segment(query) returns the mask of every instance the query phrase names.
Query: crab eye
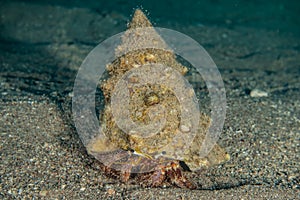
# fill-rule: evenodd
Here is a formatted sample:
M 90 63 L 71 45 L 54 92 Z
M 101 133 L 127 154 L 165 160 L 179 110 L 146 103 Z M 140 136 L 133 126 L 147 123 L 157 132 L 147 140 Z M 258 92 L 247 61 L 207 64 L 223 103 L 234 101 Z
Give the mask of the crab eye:
M 136 153 L 134 152 L 136 151 L 130 148 L 126 149 L 132 153 Z

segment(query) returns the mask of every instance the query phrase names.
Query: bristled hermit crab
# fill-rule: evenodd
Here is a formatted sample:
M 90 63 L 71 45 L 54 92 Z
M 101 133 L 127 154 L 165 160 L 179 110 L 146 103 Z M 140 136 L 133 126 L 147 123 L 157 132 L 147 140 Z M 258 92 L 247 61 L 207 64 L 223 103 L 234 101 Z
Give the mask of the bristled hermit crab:
M 115 49 L 116 59 L 111 63 L 107 63 L 108 78 L 100 84 L 105 98 L 105 105 L 100 117 L 101 130 L 102 135 L 94 138 L 86 145 L 88 153 L 103 162 L 105 171 L 108 175 L 119 174 L 123 182 L 128 181 L 130 177 L 135 175 L 144 185 L 156 187 L 168 184 L 172 184 L 182 188 L 195 188 L 194 184 L 183 175 L 184 168 L 193 172 L 201 168 L 221 163 L 228 160 L 230 156 L 216 144 L 206 157 L 199 157 L 198 153 L 210 124 L 210 118 L 204 114 L 195 115 L 191 116 L 190 111 L 185 112 L 182 105 L 188 106 L 197 101 L 192 90 L 186 82 L 180 80 L 179 76 L 183 76 L 188 72 L 188 68 L 182 65 L 171 51 L 165 50 L 167 46 L 164 41 L 153 28 L 153 34 L 144 35 L 140 32 L 134 30 L 138 28 L 152 28 L 151 24 L 142 11 L 137 9 L 129 26 L 122 38 L 122 43 Z M 126 52 L 129 47 L 142 47 L 144 43 L 150 42 L 162 48 L 138 48 L 134 51 Z M 189 135 L 192 131 L 192 127 L 197 125 L 197 129 L 191 137 Z M 188 140 L 191 143 L 188 148 L 184 148 Z

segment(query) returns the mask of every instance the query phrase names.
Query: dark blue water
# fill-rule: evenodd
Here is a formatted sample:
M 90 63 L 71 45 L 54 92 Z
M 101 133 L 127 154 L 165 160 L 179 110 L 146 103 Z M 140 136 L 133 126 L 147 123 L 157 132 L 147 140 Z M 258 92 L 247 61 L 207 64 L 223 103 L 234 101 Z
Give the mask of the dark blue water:
M 102 15 L 108 14 L 113 12 L 127 16 L 132 13 L 135 8 L 139 7 L 151 13 L 151 20 L 155 22 L 160 26 L 166 26 L 170 23 L 174 22 L 186 25 L 208 25 L 227 26 L 233 28 L 237 26 L 253 27 L 275 31 L 283 32 L 287 32 L 295 34 L 300 34 L 300 1 L 294 0 L 274 0 L 270 1 L 248 0 L 228 0 L 224 1 L 218 0 L 176 0 L 149 0 L 145 1 L 137 0 L 117 0 L 113 1 L 103 0 L 87 0 L 83 1 L 79 0 L 72 1 L 62 0 L 43 1 L 34 0 L 30 1 L 22 1 L 31 4 L 61 6 L 71 8 L 87 8 L 97 12 Z

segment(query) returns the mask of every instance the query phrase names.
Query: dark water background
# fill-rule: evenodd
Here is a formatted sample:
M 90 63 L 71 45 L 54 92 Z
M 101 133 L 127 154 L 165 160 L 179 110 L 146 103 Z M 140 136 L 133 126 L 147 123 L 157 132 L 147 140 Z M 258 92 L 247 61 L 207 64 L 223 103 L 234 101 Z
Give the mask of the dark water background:
M 282 32 L 287 32 L 299 35 L 300 33 L 300 1 L 294 0 L 274 0 L 270 1 L 248 0 L 228 0 L 224 1 L 220 0 L 183 0 L 185 1 L 177 0 L 147 0 L 149 1 L 133 0 L 129 1 L 123 0 L 115 0 L 111 1 L 105 0 L 87 0 L 83 1 L 79 0 L 71 1 L 63 0 L 42 1 L 32 0 L 30 1 L 14 1 L 17 2 L 22 2 L 30 4 L 60 6 L 68 8 L 87 8 L 97 12 L 102 15 L 108 14 L 112 12 L 118 13 L 127 16 L 137 7 L 142 8 L 151 13 L 151 20 L 160 26 L 166 26 L 170 23 L 174 22 L 182 24 L 186 26 L 191 25 L 212 25 L 229 27 L 234 28 L 237 26 L 252 27 Z

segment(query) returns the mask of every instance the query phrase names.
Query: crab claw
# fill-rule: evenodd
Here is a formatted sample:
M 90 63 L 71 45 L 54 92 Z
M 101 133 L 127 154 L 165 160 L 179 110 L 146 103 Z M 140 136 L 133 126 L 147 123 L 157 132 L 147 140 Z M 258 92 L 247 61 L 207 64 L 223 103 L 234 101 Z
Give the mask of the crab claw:
M 178 161 L 172 161 L 172 162 L 166 165 L 159 165 L 156 170 L 150 177 L 150 182 L 151 180 L 150 186 L 155 187 L 157 187 L 162 186 L 165 181 L 169 181 L 168 182 L 181 188 L 194 189 L 196 189 L 196 186 L 183 175 L 182 172 L 180 165 Z
M 196 189 L 196 185 L 187 179 L 182 173 L 182 171 L 179 162 L 171 162 L 170 166 L 167 167 L 166 171 L 167 175 L 166 175 L 169 180 L 172 184 L 177 186 L 181 188 Z

